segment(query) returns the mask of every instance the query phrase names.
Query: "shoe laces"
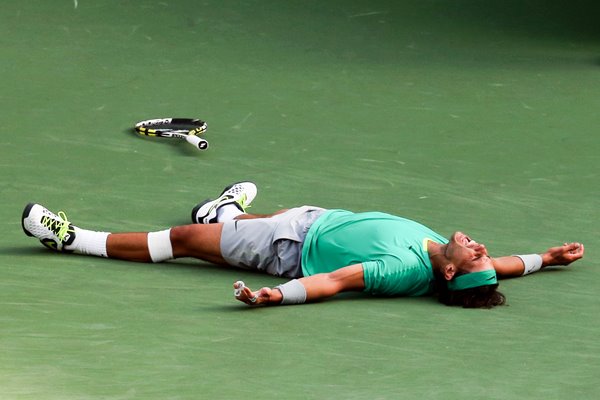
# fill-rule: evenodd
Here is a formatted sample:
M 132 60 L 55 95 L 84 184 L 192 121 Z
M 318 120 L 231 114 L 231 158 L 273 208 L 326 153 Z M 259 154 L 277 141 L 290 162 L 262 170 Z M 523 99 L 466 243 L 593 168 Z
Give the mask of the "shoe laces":
M 244 212 L 246 212 L 247 209 L 251 207 L 251 205 L 247 204 L 247 195 L 244 193 L 242 193 L 238 202 L 238 203 Z
M 58 214 L 58 219 L 48 215 L 43 216 L 40 223 L 57 235 L 58 239 L 61 241 L 65 241 L 66 237 L 69 233 L 69 227 L 70 223 L 67 218 L 66 214 L 62 210 Z

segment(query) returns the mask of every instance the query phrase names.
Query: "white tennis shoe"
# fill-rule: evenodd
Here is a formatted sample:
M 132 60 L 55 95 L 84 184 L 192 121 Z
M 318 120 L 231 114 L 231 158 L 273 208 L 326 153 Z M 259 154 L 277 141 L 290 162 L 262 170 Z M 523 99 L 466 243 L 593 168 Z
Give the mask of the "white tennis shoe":
M 192 211 L 192 222 L 202 224 L 218 223 L 218 218 L 217 212 L 220 207 L 231 204 L 236 206 L 240 211 L 245 212 L 256 196 L 257 192 L 257 187 L 253 182 L 245 181 L 232 184 L 225 188 L 219 197 L 215 200 L 207 199 L 195 206 Z
M 61 211 L 58 215 L 53 213 L 41 205 L 33 203 L 29 203 L 25 208 L 22 215 L 22 228 L 27 235 L 38 238 L 43 245 L 53 250 L 65 252 L 70 251 L 64 248 L 74 242 L 75 238 L 75 233 L 74 228 L 68 220 L 65 213 Z

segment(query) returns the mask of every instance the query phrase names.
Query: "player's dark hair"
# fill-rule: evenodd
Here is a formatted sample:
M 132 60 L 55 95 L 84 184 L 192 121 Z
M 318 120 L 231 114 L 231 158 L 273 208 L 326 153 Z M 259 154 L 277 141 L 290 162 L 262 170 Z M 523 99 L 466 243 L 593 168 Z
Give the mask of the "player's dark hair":
M 497 306 L 506 304 L 506 297 L 496 289 L 500 286 L 496 283 L 491 285 L 485 285 L 467 289 L 459 290 L 448 290 L 445 284 L 440 284 L 438 290 L 438 300 L 442 303 L 448 306 L 461 306 L 464 308 L 491 308 Z

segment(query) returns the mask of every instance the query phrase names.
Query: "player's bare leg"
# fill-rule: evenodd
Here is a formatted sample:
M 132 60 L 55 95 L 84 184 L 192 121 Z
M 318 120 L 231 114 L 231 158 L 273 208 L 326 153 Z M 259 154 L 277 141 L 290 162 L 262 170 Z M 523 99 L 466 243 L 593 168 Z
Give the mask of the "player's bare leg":
M 106 257 L 139 262 L 159 262 L 180 257 L 193 257 L 220 264 L 225 262 L 220 253 L 220 244 L 222 224 L 197 225 L 199 224 L 179 226 L 160 231 L 149 232 L 116 233 L 102 232 L 82 229 L 70 223 L 64 211 L 55 214 L 41 205 L 31 203 L 25 207 L 22 217 L 22 226 L 25 233 L 38 239 L 47 247 L 56 251 Z
M 157 240 L 163 241 L 162 245 L 167 245 L 166 240 L 170 241 L 171 250 L 172 258 L 191 257 L 205 260 L 212 263 L 221 264 L 225 263 L 220 251 L 220 240 L 222 228 L 222 224 L 211 224 L 205 225 L 193 224 L 170 228 L 168 236 L 164 234 L 161 239 L 160 235 Z M 154 261 L 149 250 L 153 243 L 148 237 L 153 233 L 115 233 L 109 235 L 107 239 L 107 254 L 109 258 L 113 258 L 131 261 L 148 262 Z M 161 242 L 155 245 L 161 246 Z

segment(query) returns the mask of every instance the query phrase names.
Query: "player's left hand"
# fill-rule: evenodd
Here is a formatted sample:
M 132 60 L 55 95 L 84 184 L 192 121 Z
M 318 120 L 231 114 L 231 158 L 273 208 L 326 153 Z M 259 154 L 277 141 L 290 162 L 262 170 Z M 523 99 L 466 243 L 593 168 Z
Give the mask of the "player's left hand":
M 584 253 L 584 245 L 580 243 L 566 243 L 562 246 L 559 246 L 550 248 L 544 253 L 542 254 L 543 266 L 562 265 L 568 265 L 573 262 L 582 258 Z
M 251 306 L 264 305 L 269 304 L 272 296 L 272 288 L 264 287 L 255 292 L 254 292 L 249 288 L 241 281 L 234 282 L 234 295 L 236 299 L 247 304 Z

